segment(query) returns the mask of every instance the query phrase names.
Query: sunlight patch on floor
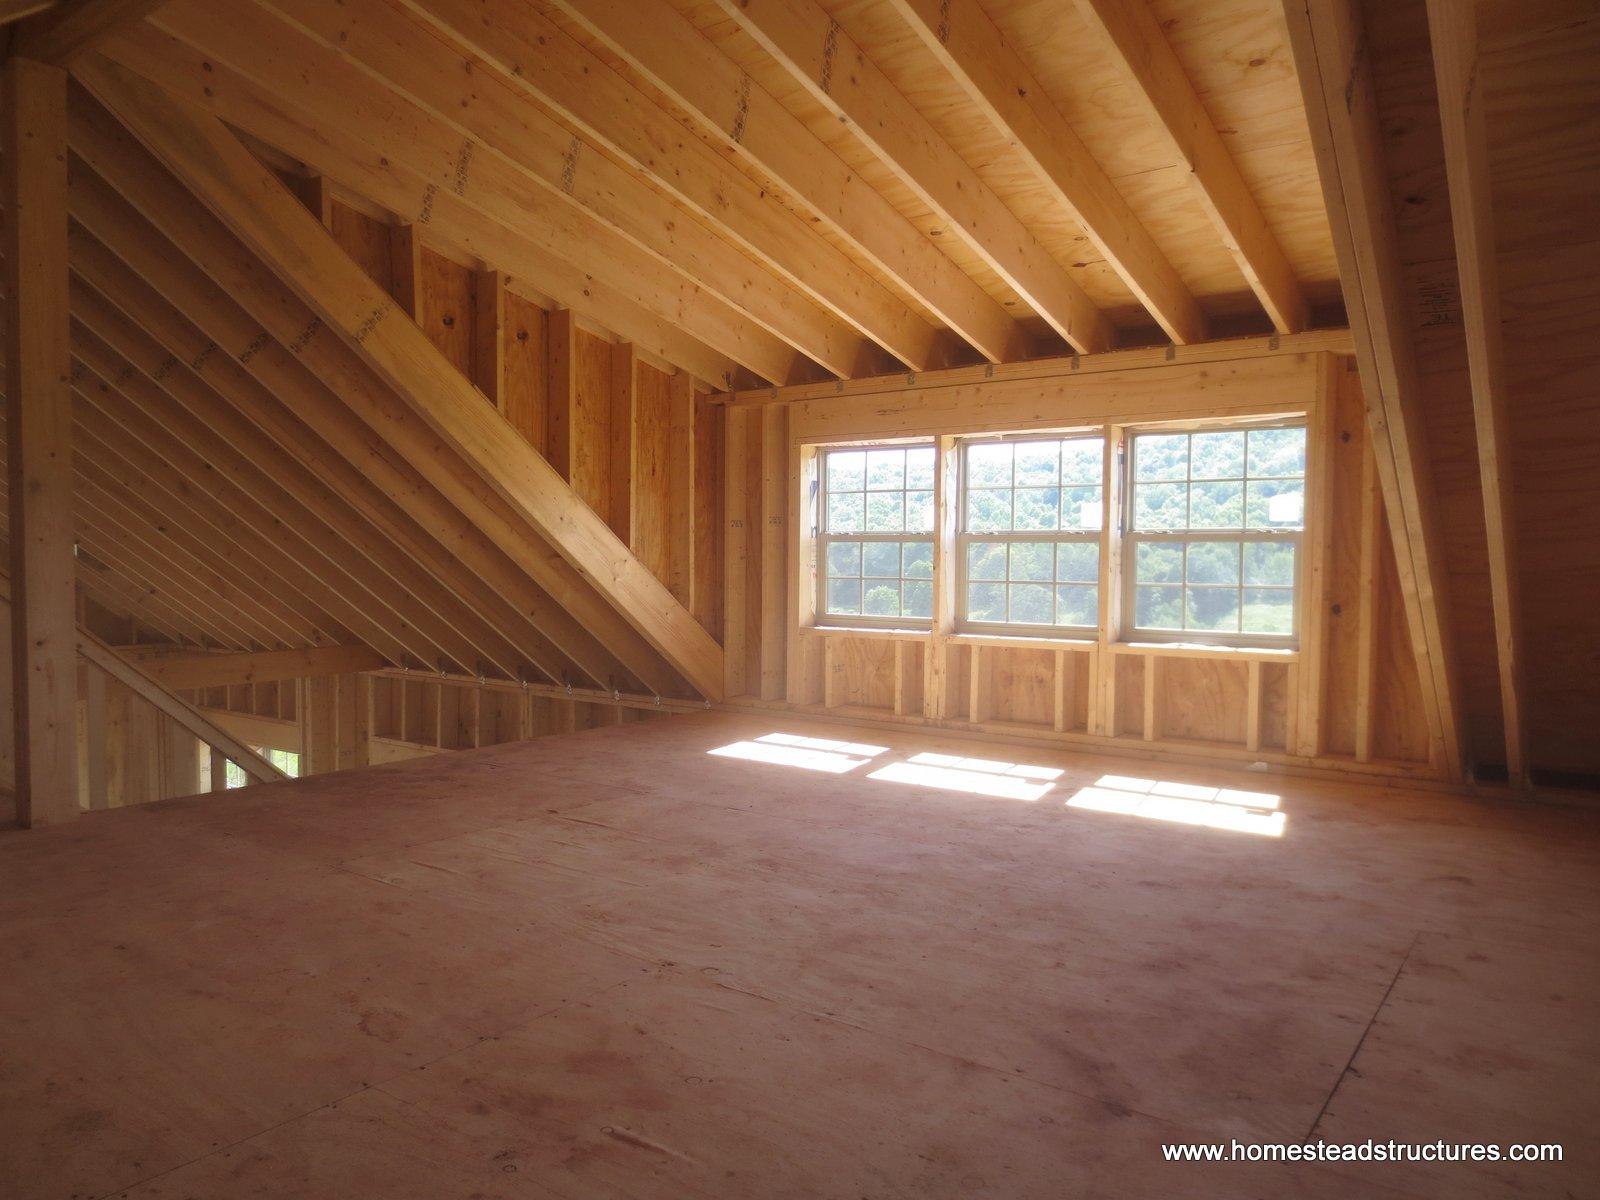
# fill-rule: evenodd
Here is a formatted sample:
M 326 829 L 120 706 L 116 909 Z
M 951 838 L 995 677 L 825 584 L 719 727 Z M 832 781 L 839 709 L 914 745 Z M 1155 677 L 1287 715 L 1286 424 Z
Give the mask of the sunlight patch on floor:
M 750 741 L 741 741 L 707 751 L 709 755 L 837 774 L 847 773 L 888 751 L 887 747 L 774 732 Z
M 1283 836 L 1287 816 L 1279 810 L 1280 797 L 1273 794 L 1141 778 L 1108 775 L 1079 790 L 1067 802 L 1067 807 L 1137 816 L 1149 819 L 1276 837 Z
M 1060 769 L 932 753 L 920 753 L 902 762 L 892 763 L 871 773 L 868 778 L 997 798 L 1036 801 L 1052 790 L 1055 781 L 1062 773 Z

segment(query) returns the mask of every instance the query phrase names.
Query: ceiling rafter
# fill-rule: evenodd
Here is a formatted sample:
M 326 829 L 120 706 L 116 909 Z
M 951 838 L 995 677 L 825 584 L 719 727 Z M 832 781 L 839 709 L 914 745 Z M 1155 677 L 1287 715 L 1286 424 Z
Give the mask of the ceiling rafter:
M 537 654 L 543 640 L 597 686 L 612 678 L 628 678 L 627 672 L 596 638 L 522 571 L 487 537 L 277 341 L 82 162 L 73 161 L 69 187 L 70 209 L 78 226 L 71 235 L 75 269 L 123 306 L 123 311 L 186 362 L 200 361 L 200 373 L 231 393 L 250 395 L 249 410 L 279 433 L 281 444 L 312 455 L 337 479 L 341 472 L 294 431 L 310 429 L 349 465 L 349 473 L 405 512 L 416 524 L 439 539 L 446 563 L 465 568 L 501 600 L 495 610 L 532 626 L 522 640 Z M 559 681 L 564 675 L 558 662 L 550 676 Z M 222 347 L 223 354 L 207 353 L 206 346 Z
M 1174 343 L 1186 344 L 1206 339 L 1206 318 L 1186 284 L 1043 88 L 975 0 L 890 0 L 893 8 L 1040 180 Z
M 1110 348 L 1116 339 L 1111 324 L 1082 288 L 889 80 L 862 49 L 812 0 L 716 0 L 716 6 L 762 46 L 813 98 L 843 122 L 1025 300 L 1073 349 L 1088 354 Z
M 208 108 L 212 113 L 398 215 L 403 222 L 417 222 L 497 268 L 538 281 L 539 287 L 563 305 L 581 312 L 591 310 L 590 294 L 598 283 L 606 295 L 633 297 L 626 304 L 610 303 L 597 316 L 634 341 L 626 306 L 641 307 L 681 333 L 671 338 L 658 326 L 647 347 L 724 387 L 738 364 L 763 379 L 782 382 L 806 373 L 807 358 L 787 343 L 586 212 L 530 180 L 501 197 L 477 188 L 473 198 L 493 205 L 504 220 L 483 212 L 453 191 L 459 138 L 447 138 L 449 158 L 413 163 L 416 140 L 382 120 L 359 137 L 338 121 L 321 125 L 282 95 L 260 86 L 220 60 L 146 23 L 116 40 L 110 50 L 116 60 L 177 95 Z M 421 129 L 438 125 L 410 106 Z M 396 96 L 392 101 L 404 112 L 408 105 Z
M 372 594 L 388 594 L 390 607 L 459 665 L 471 669 L 489 661 L 513 679 L 523 656 L 484 621 L 469 615 L 454 591 L 441 586 L 414 558 L 332 491 L 295 456 L 266 438 L 165 347 L 153 341 L 82 280 L 75 277 L 73 307 L 76 318 L 108 350 L 134 365 L 156 388 L 136 387 L 143 410 L 280 521 L 301 531 L 331 562 L 340 558 L 346 575 Z M 79 352 L 92 362 L 99 348 L 93 340 Z M 330 583 L 340 577 L 327 572 Z
M 388 570 L 400 569 L 397 580 L 416 591 L 476 639 L 485 638 L 519 668 L 525 658 L 552 679 L 560 679 L 560 659 L 548 640 L 524 625 L 526 620 L 507 604 L 491 616 L 482 610 L 473 580 L 453 580 L 459 562 L 440 550 L 436 553 L 426 532 L 379 497 L 370 483 L 324 445 L 319 437 L 234 366 L 232 371 L 216 362 L 216 345 L 191 328 L 187 339 L 170 312 L 166 323 L 169 340 L 149 342 L 142 350 L 143 356 L 167 355 L 189 365 L 196 383 L 183 388 L 190 410 L 201 424 L 226 434 L 237 451 L 249 454 L 281 482 L 289 482 L 301 502 L 322 513 L 349 513 L 347 539 L 371 547 Z M 74 312 L 125 354 L 142 353 L 131 327 L 134 312 L 158 315 L 165 302 L 124 278 L 120 285 L 135 298 L 121 300 L 119 312 L 108 309 L 118 299 L 93 293 L 74 300 Z M 73 239 L 76 274 L 97 289 L 117 274 L 108 251 L 92 246 L 81 233 Z M 508 625 L 524 636 L 504 635 Z M 249 384 L 257 390 L 241 396 Z
M 1278 239 L 1267 224 L 1254 197 L 1145 0 L 1075 0 L 1090 35 L 1101 44 L 1108 60 L 1118 65 L 1145 107 L 1174 163 L 1181 171 L 1279 333 L 1297 333 L 1307 327 L 1307 301 Z
M 363 37 L 371 22 L 330 30 L 331 45 L 254 4 L 235 12 L 179 0 L 158 16 L 157 25 L 282 97 L 292 79 L 294 102 L 320 122 L 332 122 L 409 164 L 477 210 L 517 224 L 563 205 L 603 224 L 635 247 L 836 374 L 850 374 L 862 359 L 862 335 L 725 240 L 632 172 L 579 140 L 478 61 L 469 76 L 437 34 L 392 7 L 379 46 L 398 40 L 398 50 L 380 61 L 397 75 L 409 64 L 425 77 L 469 80 L 471 88 L 422 101 L 379 76 L 359 54 L 374 49 Z M 324 16 L 345 16 L 348 6 L 324 7 Z M 301 18 L 318 18 L 314 7 Z
M 395 320 L 396 306 L 331 239 L 313 216 L 216 119 L 103 59 L 86 74 L 86 82 L 235 230 L 273 270 L 288 278 L 325 323 L 423 419 L 440 439 L 578 571 L 688 682 L 710 700 L 721 697 L 722 650 L 707 632 L 543 459 L 530 448 L 403 314 Z
M 597 57 L 531 8 L 504 22 L 479 6 L 449 1 L 351 0 L 337 7 L 306 0 L 272 0 L 272 6 L 380 74 L 383 79 L 455 126 L 517 161 L 530 149 L 528 97 L 535 97 L 593 143 L 616 155 L 798 291 L 916 370 L 928 368 L 940 352 L 938 331 L 850 258 L 700 140 L 684 137 L 680 123 Z M 460 76 L 439 71 L 428 59 L 471 52 L 493 69 Z
M 429 373 L 428 387 L 406 396 L 375 372 L 372 334 L 365 334 L 357 356 L 348 317 L 325 307 L 315 316 L 189 192 L 168 178 L 97 105 L 74 95 L 71 135 L 75 149 L 272 331 L 395 445 L 408 460 L 451 497 L 576 617 L 592 627 L 645 684 L 665 695 L 681 694 L 676 672 L 682 666 L 693 685 L 714 690 L 721 671 L 710 669 L 717 645 L 535 453 L 495 414 L 410 321 L 379 321 L 384 349 L 408 356 L 384 366 L 391 372 L 418 365 Z M 394 312 L 393 301 L 379 291 L 288 192 L 218 122 L 103 59 L 91 73 L 96 88 L 113 93 L 147 136 L 177 157 L 179 132 L 207 142 L 238 181 L 250 180 L 250 196 L 265 208 L 246 212 L 218 203 L 259 238 L 280 237 L 299 248 L 296 266 L 337 272 L 342 303 L 358 299 L 363 314 Z M 477 444 L 455 445 L 433 421 L 462 422 Z M 198 175 L 205 165 L 183 155 L 192 183 L 225 184 Z M 482 451 L 513 459 L 499 470 L 476 456 Z M 301 294 L 332 302 L 290 271 Z M 337 314 L 342 337 L 323 330 Z M 663 674 L 661 659 L 678 660 Z
M 1013 317 L 834 152 L 664 0 L 554 0 L 555 5 L 722 143 L 770 179 L 991 362 L 1007 362 L 1026 357 L 1028 339 Z M 437 6 L 427 0 L 426 11 L 437 12 Z
M 94 347 L 95 337 L 80 326 L 74 328 L 74 341 L 85 369 L 106 388 L 87 386 L 80 391 L 101 419 L 111 422 L 138 445 L 141 461 L 196 505 L 213 505 L 229 530 L 325 608 L 358 637 L 397 663 L 408 659 L 428 663 L 437 653 L 437 645 L 344 570 L 324 531 L 298 525 L 214 469 L 208 459 L 148 413 L 160 407 L 151 381 L 105 346 Z M 87 342 L 90 358 L 82 357 Z

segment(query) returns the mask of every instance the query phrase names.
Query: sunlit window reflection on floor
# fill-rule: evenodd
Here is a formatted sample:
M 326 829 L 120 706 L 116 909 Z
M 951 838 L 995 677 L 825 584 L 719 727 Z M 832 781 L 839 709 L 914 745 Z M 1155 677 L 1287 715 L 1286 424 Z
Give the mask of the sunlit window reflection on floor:
M 868 778 L 997 798 L 1036 801 L 1048 793 L 1062 773 L 1059 769 L 1000 761 L 921 752 L 902 762 L 891 763 L 871 773 Z
M 781 733 L 769 733 L 751 741 L 741 741 L 707 751 L 710 755 L 793 767 L 836 774 L 844 774 L 888 751 L 887 747 Z
M 1067 801 L 1068 807 L 1138 816 L 1146 818 L 1281 838 L 1286 822 L 1286 815 L 1278 810 L 1280 797 L 1273 794 L 1122 776 L 1106 775 L 1076 793 Z

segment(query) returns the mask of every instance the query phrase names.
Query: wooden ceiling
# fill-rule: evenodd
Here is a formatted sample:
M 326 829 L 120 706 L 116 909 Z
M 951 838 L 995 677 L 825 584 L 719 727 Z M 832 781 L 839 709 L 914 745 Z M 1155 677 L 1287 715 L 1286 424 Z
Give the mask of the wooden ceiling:
M 676 5 L 670 0 L 348 0 L 170 1 L 102 46 L 118 62 L 210 108 L 233 126 L 404 221 L 424 223 L 466 260 L 486 263 L 713 385 L 785 383 L 1258 331 L 1296 331 L 1321 316 L 1339 323 L 1337 274 L 1281 11 L 1268 0 L 1162 3 L 885 0 L 820 6 L 812 0 Z
M 1532 758 L 1563 770 L 1597 769 L 1569 714 L 1600 711 L 1575 645 L 1593 645 L 1594 539 L 1571 536 L 1595 428 L 1583 364 L 1592 364 L 1592 166 L 1592 6 L 1581 0 L 1480 3 L 1490 141 L 1475 170 L 1492 181 L 1507 328 L 1500 429 L 1473 423 L 1478 350 L 1495 321 L 1462 306 L 1463 227 L 1453 225 L 1437 87 L 1424 2 L 1314 5 L 1368 28 L 1374 130 L 1357 201 L 1399 229 L 1381 296 L 1338 274 L 1370 249 L 1345 212 L 1338 244 L 1328 214 L 1342 181 L 1323 112 L 1315 146 L 1280 0 L 165 0 L 63 0 L 0 6 L 14 48 L 73 63 L 70 190 L 80 575 L 85 590 L 169 637 L 227 647 L 367 643 L 397 665 L 664 696 L 715 693 L 707 611 L 692 614 L 589 524 L 551 520 L 530 489 L 546 459 L 434 421 L 435 390 L 461 416 L 472 387 L 422 370 L 395 376 L 339 338 L 304 337 L 333 312 L 284 261 L 250 238 L 153 142 L 105 92 L 138 110 L 137 87 L 228 125 L 262 174 L 314 182 L 320 195 L 499 281 L 536 310 L 556 310 L 700 392 L 826 383 L 933 369 L 1344 325 L 1344 294 L 1380 425 L 1413 440 L 1386 497 L 1441 514 L 1424 547 L 1438 626 L 1419 629 L 1483 759 L 1510 736 L 1511 653 L 1475 653 L 1516 627 L 1508 601 L 1519 583 L 1534 625 L 1563 636 L 1527 644 Z M 1392 395 L 1374 330 L 1417 361 Z M 618 526 L 564 469 L 574 493 Z

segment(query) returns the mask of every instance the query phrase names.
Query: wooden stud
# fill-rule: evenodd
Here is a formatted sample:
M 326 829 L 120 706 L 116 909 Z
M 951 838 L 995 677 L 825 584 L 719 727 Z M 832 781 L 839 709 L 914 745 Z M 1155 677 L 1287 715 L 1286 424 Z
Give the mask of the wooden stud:
M 1247 672 L 1246 731 L 1246 749 L 1251 752 L 1258 752 L 1261 746 L 1262 692 L 1262 664 L 1260 660 L 1252 659 L 1246 665 Z
M 1301 708 L 1297 728 L 1300 741 L 1290 749 L 1307 757 L 1317 757 L 1323 750 L 1326 697 L 1327 639 L 1330 577 L 1329 562 L 1332 552 L 1333 479 L 1332 475 L 1333 441 L 1336 436 L 1336 400 L 1342 363 L 1332 355 L 1320 355 L 1316 398 L 1307 418 L 1307 464 L 1303 548 L 1305 558 L 1300 575 L 1300 691 L 1288 699 Z
M 68 299 L 66 74 L 60 69 L 13 55 L 0 66 L 0 122 L 3 126 L 3 162 L 0 166 L 0 201 L 4 207 L 5 355 L 11 586 L 15 593 L 12 615 L 13 700 L 16 816 L 23 827 L 67 821 L 78 814 L 72 432 Z
M 702 468 L 696 424 L 699 414 L 692 378 L 681 369 L 668 379 L 668 460 L 666 473 L 667 585 L 680 603 L 699 616 L 700 608 L 696 592 L 697 574 L 696 554 L 700 531 L 697 527 L 696 487 Z
M 472 278 L 474 309 L 472 325 L 473 339 L 473 382 L 495 408 L 504 416 L 507 410 L 505 336 L 506 311 L 504 275 L 498 270 L 474 271 Z
M 1375 460 L 1370 448 L 1364 457 L 1361 490 L 1358 591 L 1360 599 L 1357 640 L 1357 667 L 1354 723 L 1355 727 L 1354 750 L 1356 761 L 1366 763 L 1373 758 L 1374 728 L 1378 672 L 1377 607 L 1380 601 L 1380 579 L 1378 557 L 1384 541 L 1384 520 Z
M 725 694 L 730 697 L 745 696 L 751 691 L 746 666 L 750 635 L 747 596 L 752 539 L 747 462 L 749 436 L 755 414 L 729 409 L 726 413 L 724 476 L 725 533 L 724 636 Z
M 1159 674 L 1160 656 L 1142 655 L 1143 675 L 1142 684 L 1143 718 L 1142 737 L 1147 742 L 1156 741 L 1160 736 L 1161 699 Z
M 638 415 L 639 363 L 637 353 L 632 344 L 623 342 L 611 346 L 610 362 L 609 419 L 607 438 L 609 453 L 609 525 L 618 538 L 631 547 L 636 547 L 636 477 L 638 473 L 637 419 Z
M 1444 149 L 1472 395 L 1479 472 L 1484 509 L 1487 563 L 1493 613 L 1507 772 L 1514 787 L 1530 787 L 1525 739 L 1523 653 L 1515 533 L 1516 529 L 1508 395 L 1503 344 L 1489 153 L 1474 6 L 1469 3 L 1428 0 L 1427 8 Z
M 760 521 L 760 697 L 765 700 L 782 699 L 786 679 L 785 659 L 788 576 L 787 532 L 789 528 L 787 411 L 775 408 L 762 411 L 760 426 Z
M 1436 524 L 1431 475 L 1424 447 L 1416 360 L 1407 308 L 1369 55 L 1358 15 L 1350 0 L 1284 0 L 1290 39 L 1310 125 L 1369 413 L 1369 423 L 1414 654 L 1423 680 L 1422 694 L 1430 735 L 1430 757 L 1453 783 L 1463 776 L 1460 700 L 1448 626 L 1447 582 Z
M 107 772 L 108 768 L 106 676 L 102 671 L 84 664 L 81 672 L 85 752 L 82 765 L 84 773 L 83 806 L 90 810 L 103 810 L 109 807 Z

